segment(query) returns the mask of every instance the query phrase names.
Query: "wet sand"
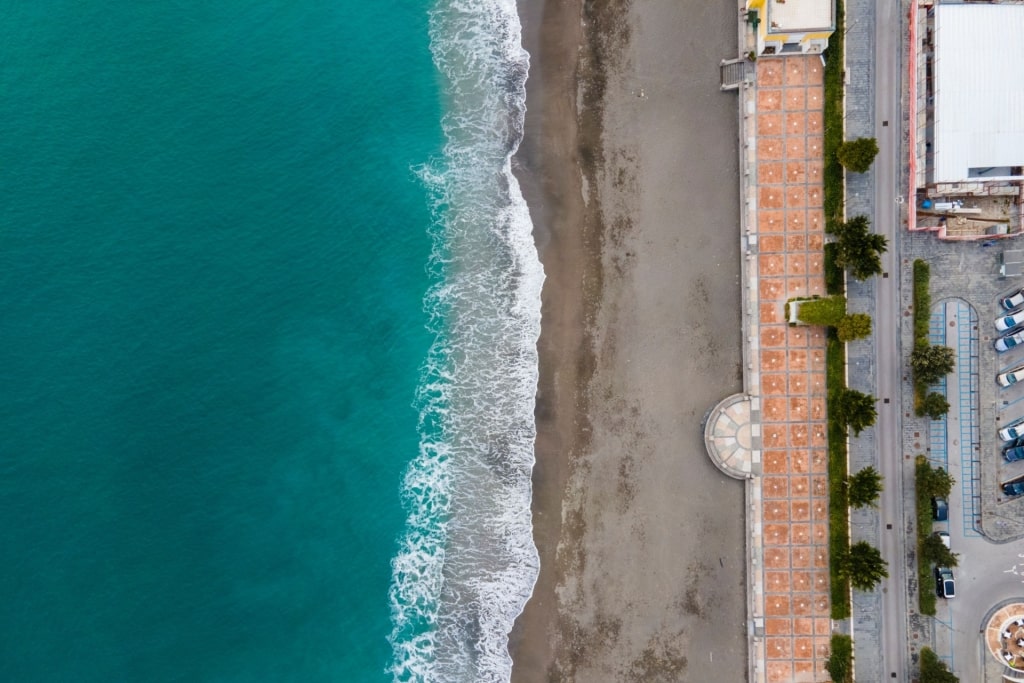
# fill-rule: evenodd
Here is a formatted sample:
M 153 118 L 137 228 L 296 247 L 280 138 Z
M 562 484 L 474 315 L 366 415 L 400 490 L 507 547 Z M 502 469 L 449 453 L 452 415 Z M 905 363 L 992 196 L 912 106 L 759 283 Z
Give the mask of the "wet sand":
M 713 467 L 703 448 L 701 418 L 720 399 L 741 389 L 737 95 L 718 90 L 718 60 L 736 55 L 736 7 L 732 4 L 675 0 L 591 1 L 584 6 L 577 0 L 520 0 L 524 42 L 531 55 L 526 135 L 515 165 L 529 203 L 547 279 L 543 293 L 533 514 L 542 569 L 535 590 L 510 638 L 514 681 L 745 681 L 747 668 L 743 488 Z

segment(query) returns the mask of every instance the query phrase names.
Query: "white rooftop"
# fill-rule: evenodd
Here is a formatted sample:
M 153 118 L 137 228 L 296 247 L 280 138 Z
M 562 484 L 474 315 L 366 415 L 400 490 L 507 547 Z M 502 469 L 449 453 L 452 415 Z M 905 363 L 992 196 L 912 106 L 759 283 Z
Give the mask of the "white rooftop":
M 833 28 L 833 0 L 768 0 L 768 9 L 769 31 L 775 33 L 793 31 L 822 30 L 829 30 Z
M 935 28 L 933 182 L 954 182 L 968 180 L 971 169 L 989 169 L 1024 165 L 1024 80 L 1019 73 L 1024 60 L 1024 5 L 937 4 L 935 8 Z M 985 178 L 976 174 L 975 180 Z

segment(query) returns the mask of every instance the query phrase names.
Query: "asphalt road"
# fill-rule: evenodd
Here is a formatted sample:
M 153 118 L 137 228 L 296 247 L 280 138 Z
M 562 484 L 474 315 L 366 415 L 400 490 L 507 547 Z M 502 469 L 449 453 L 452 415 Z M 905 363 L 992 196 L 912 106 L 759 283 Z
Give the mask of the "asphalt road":
M 900 281 L 900 202 L 906 193 L 899 185 L 903 155 L 900 148 L 901 113 L 900 16 L 901 3 L 879 0 L 876 4 L 875 40 L 875 122 L 879 153 L 875 160 L 874 229 L 888 238 L 889 248 L 882 258 L 883 276 L 875 279 L 876 304 L 873 318 L 876 359 L 876 395 L 879 399 L 876 436 L 880 472 L 884 478 L 885 485 L 879 504 L 882 525 L 880 550 L 889 567 L 889 578 L 882 582 L 882 672 L 889 672 L 895 681 L 908 681 L 907 586 L 905 566 L 901 420 L 901 365 L 899 285 Z

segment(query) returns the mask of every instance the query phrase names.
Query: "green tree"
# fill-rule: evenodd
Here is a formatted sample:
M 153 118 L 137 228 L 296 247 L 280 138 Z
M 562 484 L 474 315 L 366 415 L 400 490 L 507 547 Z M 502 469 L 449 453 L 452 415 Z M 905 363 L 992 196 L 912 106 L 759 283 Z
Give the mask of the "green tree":
M 882 490 L 882 475 L 873 467 L 869 466 L 860 470 L 849 478 L 848 485 L 848 497 L 850 506 L 860 508 L 874 505 Z
M 958 555 L 945 546 L 941 538 L 933 533 L 928 535 L 921 543 L 921 548 L 922 558 L 926 561 L 944 567 L 954 567 L 958 565 Z
M 839 340 L 845 342 L 866 337 L 870 335 L 872 330 L 872 321 L 870 315 L 863 313 L 853 313 L 845 316 L 840 320 L 836 326 L 837 334 Z
M 938 420 L 948 413 L 950 406 L 945 396 L 937 392 L 931 392 L 925 396 L 918 411 L 918 416 L 927 416 L 934 420 Z
M 865 428 L 874 424 L 877 417 L 877 411 L 875 405 L 877 398 L 852 389 L 842 388 L 834 393 L 830 407 L 834 410 L 836 418 L 850 427 L 856 436 Z
M 952 348 L 945 346 L 925 344 L 920 344 L 915 346 L 911 356 L 910 363 L 916 380 L 924 384 L 933 384 L 946 375 L 952 372 L 955 366 L 955 353 Z
M 941 661 L 934 651 L 927 647 L 923 647 L 920 653 L 920 679 L 922 683 L 959 683 L 959 678 L 949 671 L 945 663 Z
M 843 167 L 852 172 L 863 173 L 867 171 L 873 162 L 879 151 L 877 140 L 873 138 L 862 138 L 849 141 L 844 141 L 837 150 L 836 154 L 838 160 Z
M 829 657 L 824 665 L 833 683 L 853 683 L 852 674 L 853 642 L 850 636 L 843 634 L 834 634 L 831 638 Z
M 847 269 L 854 278 L 862 280 L 882 272 L 880 255 L 887 250 L 887 239 L 882 235 L 871 232 L 869 219 L 863 215 L 858 215 L 843 223 L 836 224 L 831 231 L 837 236 L 836 263 L 839 267 Z
M 920 494 L 926 499 L 933 497 L 948 497 L 956 480 L 943 468 L 933 466 L 922 456 L 918 456 L 916 467 L 915 482 Z
M 865 541 L 860 541 L 851 546 L 842 561 L 840 571 L 851 583 L 855 588 L 865 591 L 873 589 L 880 581 L 888 576 L 886 561 L 882 558 L 879 550 Z

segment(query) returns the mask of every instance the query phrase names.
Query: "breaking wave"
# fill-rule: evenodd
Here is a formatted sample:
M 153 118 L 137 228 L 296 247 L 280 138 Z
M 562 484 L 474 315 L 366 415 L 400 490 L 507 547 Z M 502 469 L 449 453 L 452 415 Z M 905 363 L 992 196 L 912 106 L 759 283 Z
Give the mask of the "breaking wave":
M 531 592 L 540 567 L 531 524 L 531 475 L 534 462 L 534 412 L 538 370 L 536 342 L 540 331 L 540 294 L 544 276 L 534 244 L 530 216 L 510 163 L 522 138 L 529 56 L 521 46 L 520 24 L 514 0 L 441 0 L 431 13 L 431 48 L 446 99 L 443 126 L 446 142 L 442 159 L 416 170 L 433 197 L 432 285 L 425 302 L 435 337 L 418 387 L 420 449 L 404 476 L 402 493 L 407 513 L 407 526 L 394 559 L 390 597 L 393 622 L 391 671 L 395 681 L 507 682 L 511 674 L 508 634 Z

